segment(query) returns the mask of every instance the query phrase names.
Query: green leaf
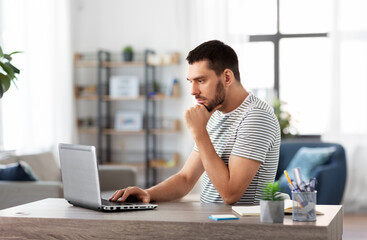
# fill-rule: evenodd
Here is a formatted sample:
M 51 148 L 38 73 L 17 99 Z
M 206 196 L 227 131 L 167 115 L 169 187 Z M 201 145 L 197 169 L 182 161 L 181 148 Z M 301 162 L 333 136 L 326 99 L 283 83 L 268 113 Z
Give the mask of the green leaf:
M 0 82 L 0 100 L 2 97 L 4 92 L 3 89 L 3 85 L 1 81 Z
M 281 187 L 280 187 L 278 182 L 273 182 L 275 183 L 269 182 L 267 183 L 266 183 L 263 189 L 262 195 L 261 198 L 262 200 L 275 201 L 279 201 L 284 199 L 280 196 Z
M 15 78 L 14 72 L 12 68 L 2 62 L 0 62 L 0 65 L 7 74 L 9 76 L 10 80 L 14 78 Z
M 23 53 L 22 51 L 21 51 L 17 51 L 10 53 L 9 56 L 14 55 L 12 54 Z
M 0 57 L 3 57 L 4 55 L 3 51 L 2 50 L 1 45 L 0 48 Z
M 4 58 L 8 60 L 9 61 L 13 60 L 12 59 L 12 57 L 8 54 L 4 54 Z
M 13 71 L 15 74 L 19 74 L 20 72 L 21 71 L 9 62 L 8 62 L 4 64 L 8 66 L 13 70 Z
M 0 81 L 2 85 L 2 89 L 3 93 L 7 91 L 10 88 L 11 80 L 9 77 L 10 76 L 5 75 L 1 73 L 0 74 Z
M 14 79 L 12 79 L 12 81 L 16 88 L 18 89 L 18 87 Z M 15 79 L 17 79 L 16 77 Z

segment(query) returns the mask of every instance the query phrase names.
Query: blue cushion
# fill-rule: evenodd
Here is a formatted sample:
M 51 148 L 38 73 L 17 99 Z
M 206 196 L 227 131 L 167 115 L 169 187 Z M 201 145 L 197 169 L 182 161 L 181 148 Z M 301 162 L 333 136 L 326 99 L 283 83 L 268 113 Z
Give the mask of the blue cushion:
M 14 163 L 6 165 L 0 165 L 0 180 L 7 181 L 34 181 L 38 180 L 36 176 L 33 173 L 29 166 L 24 162 L 16 162 L 18 163 Z
M 317 148 L 301 147 L 296 153 L 290 162 L 286 169 L 290 178 L 294 180 L 292 169 L 299 167 L 300 169 L 303 180 L 306 182 L 312 177 L 312 172 L 319 166 L 325 163 L 335 151 L 337 149 L 334 147 L 327 147 Z M 282 186 L 287 186 L 288 182 L 284 173 L 283 173 L 279 179 Z

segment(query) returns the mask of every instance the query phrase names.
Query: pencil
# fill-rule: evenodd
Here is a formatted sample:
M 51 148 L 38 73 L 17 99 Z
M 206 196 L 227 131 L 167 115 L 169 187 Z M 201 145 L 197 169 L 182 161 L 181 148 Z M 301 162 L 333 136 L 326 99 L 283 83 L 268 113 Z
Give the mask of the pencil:
M 290 179 L 288 174 L 286 170 L 284 170 L 284 173 L 289 183 L 293 186 L 291 179 Z

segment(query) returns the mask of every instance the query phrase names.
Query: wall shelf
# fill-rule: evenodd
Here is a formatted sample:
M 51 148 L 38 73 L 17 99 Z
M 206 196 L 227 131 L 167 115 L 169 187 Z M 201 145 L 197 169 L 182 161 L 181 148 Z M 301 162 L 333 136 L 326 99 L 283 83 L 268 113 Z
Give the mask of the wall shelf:
M 178 64 L 178 56 L 177 54 L 172 57 L 173 62 L 165 62 L 153 63 L 148 61 L 148 57 L 154 56 L 155 52 L 147 49 L 144 53 L 144 60 L 128 62 L 111 60 L 111 53 L 107 51 L 98 51 L 98 59 L 91 59 L 91 55 L 85 56 L 77 52 L 74 56 L 74 68 L 91 68 L 97 70 L 97 84 L 86 87 L 78 85 L 76 80 L 75 85 L 75 100 L 84 101 L 97 102 L 97 107 L 96 120 L 90 121 L 97 126 L 83 126 L 86 121 L 80 118 L 78 119 L 79 125 L 78 130 L 79 134 L 95 135 L 89 137 L 97 140 L 97 151 L 100 164 L 137 166 L 145 168 L 145 174 L 146 188 L 157 183 L 157 169 L 166 168 L 170 168 L 178 166 L 179 162 L 178 154 L 174 154 L 173 160 L 167 161 L 157 156 L 158 149 L 157 140 L 158 136 L 162 137 L 165 135 L 178 133 L 180 129 L 179 120 L 175 119 L 168 123 L 170 128 L 158 128 L 157 123 L 157 111 L 156 102 L 176 99 L 180 98 L 176 90 L 175 96 L 167 96 L 161 93 L 155 94 L 147 90 L 152 88 L 154 78 L 156 80 L 156 68 L 167 66 L 174 66 Z M 112 69 L 117 69 L 120 68 L 132 68 L 132 71 L 144 71 L 144 91 L 139 97 L 109 96 L 109 83 Z M 115 103 L 127 104 L 131 107 L 130 101 L 142 101 L 145 103 L 144 116 L 144 123 L 145 129 L 138 131 L 122 131 L 114 129 L 113 126 L 114 115 L 116 110 L 112 106 L 121 106 Z M 111 147 L 114 140 L 113 136 L 129 137 L 128 136 L 143 136 L 145 143 L 143 149 L 145 158 L 144 163 L 139 162 L 135 163 L 131 162 L 119 162 L 112 158 Z M 103 151 L 98 151 L 98 149 L 103 149 Z

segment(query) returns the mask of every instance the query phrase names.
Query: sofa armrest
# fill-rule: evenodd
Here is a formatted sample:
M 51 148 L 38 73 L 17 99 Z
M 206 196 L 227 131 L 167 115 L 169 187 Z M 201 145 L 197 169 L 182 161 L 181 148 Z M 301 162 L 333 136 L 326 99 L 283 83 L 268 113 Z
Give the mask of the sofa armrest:
M 62 186 L 61 182 L 55 181 L 29 181 L 25 182 L 9 181 L 0 181 L 0 209 L 2 209 L 39 200 L 46 198 L 56 198 L 63 197 L 62 190 Z
M 103 191 L 112 191 L 130 186 L 135 186 L 136 184 L 136 168 L 123 166 L 116 166 L 100 165 L 99 168 L 100 190 Z
M 335 204 L 337 205 L 341 203 L 344 191 L 346 178 L 345 169 L 340 168 L 334 161 L 334 163 L 326 165 L 319 166 L 313 174 L 319 181 L 316 188 L 318 192 L 317 204 Z

